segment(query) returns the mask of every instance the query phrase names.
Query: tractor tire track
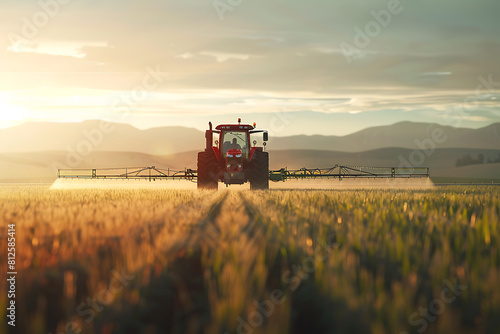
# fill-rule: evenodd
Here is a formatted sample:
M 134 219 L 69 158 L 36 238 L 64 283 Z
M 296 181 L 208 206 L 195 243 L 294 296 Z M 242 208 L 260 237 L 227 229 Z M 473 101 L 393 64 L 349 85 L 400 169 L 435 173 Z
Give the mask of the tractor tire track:
M 167 252 L 167 263 L 158 276 L 153 279 L 142 294 L 149 298 L 145 305 L 155 305 L 152 316 L 148 314 L 147 319 L 140 319 L 144 323 L 150 325 L 152 320 L 157 331 L 173 333 L 204 333 L 206 328 L 212 321 L 212 310 L 209 298 L 209 290 L 205 281 L 206 259 L 209 254 L 216 246 L 222 232 L 216 222 L 223 212 L 224 208 L 227 204 L 228 192 L 216 193 L 209 199 L 211 202 L 200 220 L 189 226 L 185 239 L 172 247 Z
M 215 222 L 217 218 L 221 215 L 222 208 L 225 203 L 228 196 L 228 192 L 224 192 L 216 198 L 210 206 L 204 218 L 194 225 L 192 227 L 186 239 L 186 246 L 191 247 L 197 248 L 205 243 L 209 243 L 208 247 L 209 246 L 213 246 L 221 232 L 219 228 Z
M 221 319 L 213 319 L 219 314 L 218 307 L 233 300 L 234 288 L 238 286 L 250 286 L 248 282 L 253 271 L 255 261 L 253 256 L 245 259 L 248 253 L 254 252 L 257 248 L 253 241 L 242 237 L 242 229 L 252 221 L 241 199 L 235 192 L 223 191 L 212 202 L 201 220 L 192 225 L 183 247 L 178 248 L 166 269 L 172 279 L 176 303 L 174 309 L 176 313 L 175 318 L 181 318 L 189 321 L 176 322 L 175 326 L 182 329 L 186 323 L 195 324 L 193 331 L 198 333 L 209 332 L 220 332 L 221 328 L 209 328 L 219 323 Z M 240 313 L 246 305 L 234 305 L 230 308 Z M 242 300 L 248 300 L 249 296 Z
M 231 312 L 223 317 L 234 319 L 244 315 L 249 306 L 246 301 L 257 300 L 279 285 L 270 276 L 280 278 L 281 262 L 277 257 L 280 248 L 266 240 L 266 222 L 260 210 L 253 202 L 250 194 L 228 190 L 216 194 L 206 209 L 204 216 L 190 227 L 183 242 L 171 248 L 167 265 L 159 281 L 152 285 L 159 291 L 164 290 L 170 299 L 162 302 L 162 309 L 171 312 L 167 322 L 160 328 L 175 332 L 176 330 L 200 333 L 207 332 L 222 332 L 226 329 L 217 326 L 226 323 L 227 319 L 218 319 L 219 315 Z M 240 298 L 234 298 L 236 293 Z

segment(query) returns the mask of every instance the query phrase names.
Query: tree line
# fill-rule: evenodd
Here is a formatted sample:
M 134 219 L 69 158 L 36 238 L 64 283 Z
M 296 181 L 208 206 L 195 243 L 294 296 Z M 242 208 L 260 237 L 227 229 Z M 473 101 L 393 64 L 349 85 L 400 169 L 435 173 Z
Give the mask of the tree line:
M 455 166 L 458 167 L 470 165 L 482 164 L 487 163 L 500 163 L 500 153 L 499 151 L 498 157 L 489 158 L 485 158 L 484 154 L 481 153 L 477 155 L 477 158 L 472 157 L 470 154 L 466 154 L 462 157 L 457 159 L 456 162 Z

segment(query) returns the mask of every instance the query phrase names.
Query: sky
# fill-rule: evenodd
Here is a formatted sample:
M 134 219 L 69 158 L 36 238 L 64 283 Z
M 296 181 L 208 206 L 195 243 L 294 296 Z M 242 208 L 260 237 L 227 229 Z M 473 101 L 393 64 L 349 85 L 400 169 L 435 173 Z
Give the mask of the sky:
M 215 123 L 234 122 L 239 116 L 246 122 L 269 128 L 274 136 L 301 134 L 345 135 L 371 126 L 392 124 L 401 121 L 430 122 L 463 127 L 478 128 L 500 121 L 500 2 L 496 0 L 473 1 L 459 0 L 397 0 L 379 1 L 343 0 L 332 1 L 266 0 L 186 0 L 179 1 L 81 0 L 55 0 L 25 1 L 3 0 L 0 5 L 0 86 L 0 129 L 30 121 L 74 122 L 92 119 L 100 119 L 131 124 L 141 129 L 169 125 L 179 125 L 204 129 L 209 119 Z

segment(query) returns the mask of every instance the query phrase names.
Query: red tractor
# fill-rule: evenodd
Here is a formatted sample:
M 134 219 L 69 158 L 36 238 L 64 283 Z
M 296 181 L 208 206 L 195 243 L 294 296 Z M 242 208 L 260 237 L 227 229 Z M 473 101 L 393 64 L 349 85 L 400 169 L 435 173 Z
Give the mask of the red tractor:
M 251 125 L 241 124 L 241 119 L 238 119 L 238 124 L 226 124 L 218 125 L 213 131 L 211 122 L 209 122 L 209 130 L 207 130 L 205 135 L 206 141 L 206 147 L 204 151 L 198 153 L 197 174 L 197 185 L 199 189 L 218 189 L 218 182 L 221 181 L 227 185 L 232 184 L 243 184 L 248 181 L 252 190 L 262 190 L 269 189 L 269 157 L 268 152 L 265 152 L 262 147 L 257 147 L 257 140 L 251 141 L 251 134 L 259 133 L 263 133 L 263 147 L 268 140 L 268 132 L 264 130 L 255 130 L 256 124 Z M 219 135 L 219 139 L 214 141 L 214 133 Z

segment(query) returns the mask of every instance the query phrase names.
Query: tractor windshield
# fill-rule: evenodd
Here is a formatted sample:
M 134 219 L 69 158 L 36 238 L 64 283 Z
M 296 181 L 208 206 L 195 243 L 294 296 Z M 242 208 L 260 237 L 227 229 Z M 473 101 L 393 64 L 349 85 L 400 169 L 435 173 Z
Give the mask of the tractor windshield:
M 224 157 L 229 149 L 240 149 L 245 157 L 247 157 L 248 151 L 247 132 L 242 132 L 228 131 L 222 133 L 222 152 Z

